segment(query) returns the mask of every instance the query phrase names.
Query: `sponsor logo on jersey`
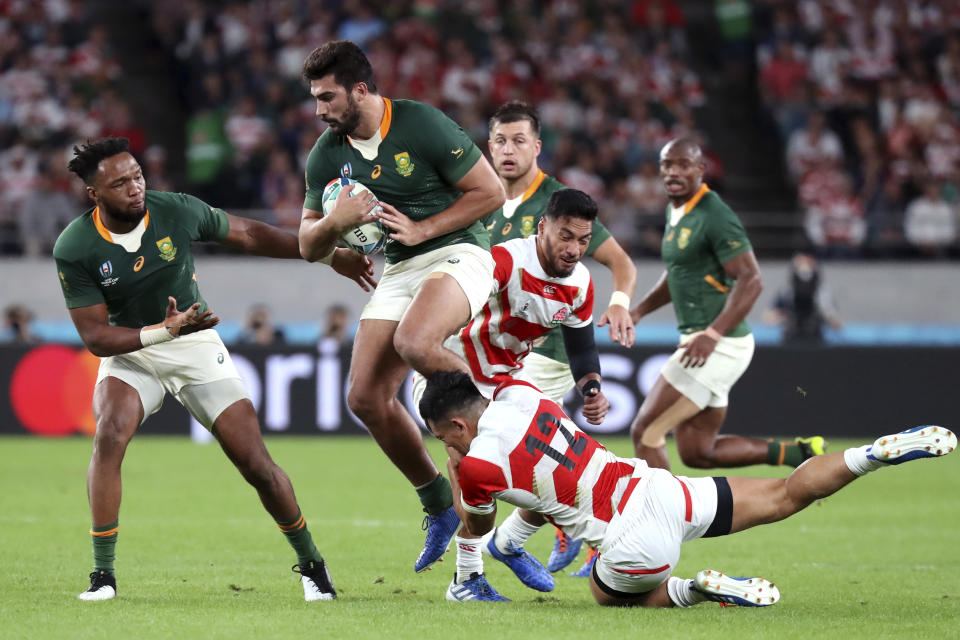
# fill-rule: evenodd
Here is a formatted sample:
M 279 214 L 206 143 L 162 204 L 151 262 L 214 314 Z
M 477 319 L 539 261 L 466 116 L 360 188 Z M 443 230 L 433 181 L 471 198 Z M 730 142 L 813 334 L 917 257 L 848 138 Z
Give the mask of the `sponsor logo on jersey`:
M 376 179 L 381 175 L 382 169 L 381 165 L 377 164 L 378 165 L 375 165 L 373 170 L 371 173 L 371 179 Z
M 565 320 L 569 314 L 569 309 L 565 306 L 553 315 L 551 322 L 552 324 L 557 325 L 561 324 Z
M 346 162 L 341 168 L 341 177 L 350 178 L 352 174 L 352 166 L 350 162 Z
M 510 233 L 510 232 L 512 228 L 512 223 L 508 222 L 504 225 L 504 226 L 500 234 L 505 236 Z
M 62 286 L 65 290 L 70 290 L 70 287 L 65 275 L 62 271 L 58 271 L 58 273 Z
M 557 291 L 555 287 L 551 285 L 544 285 L 543 290 L 544 294 L 549 295 L 556 295 Z
M 728 240 L 727 242 L 729 247 L 732 249 L 736 249 L 740 247 L 742 243 L 736 240 Z
M 665 242 L 669 243 L 670 241 L 671 243 L 674 237 L 674 230 L 671 230 L 667 235 L 665 238 Z
M 403 152 L 395 155 L 396 169 L 399 174 L 404 177 L 411 175 L 415 167 L 415 166 L 411 160 L 408 152 Z
M 524 238 L 525 238 L 534 233 L 534 216 L 523 216 L 521 219 L 521 232 Z
M 520 309 L 514 314 L 519 317 L 526 317 L 528 309 L 530 305 L 530 301 L 526 301 Z
M 164 260 L 169 262 L 175 259 L 177 251 L 176 247 L 173 244 L 171 238 L 168 236 L 156 242 L 156 244 L 159 250 L 159 256 Z
M 457 264 L 460 262 L 459 258 L 452 258 L 447 260 L 447 262 L 451 264 Z
M 133 269 L 136 273 L 140 271 L 144 265 L 145 259 L 143 255 L 137 257 L 137 259 L 134 264 Z
M 222 353 L 218 353 L 217 361 L 219 364 L 223 364 L 224 360 L 224 354 Z
M 691 229 L 687 228 L 681 228 L 677 243 L 678 248 L 682 250 L 686 248 L 689 244 L 690 237 L 691 233 Z
M 458 148 L 451 151 L 451 154 L 457 158 L 457 159 L 461 159 L 464 153 L 464 150 L 462 146 Z

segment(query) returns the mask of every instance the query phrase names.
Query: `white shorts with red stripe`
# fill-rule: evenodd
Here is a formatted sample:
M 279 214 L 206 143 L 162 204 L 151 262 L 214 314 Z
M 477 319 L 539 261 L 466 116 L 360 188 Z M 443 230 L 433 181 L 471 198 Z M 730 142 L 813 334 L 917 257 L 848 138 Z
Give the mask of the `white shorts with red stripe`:
M 620 513 L 614 515 L 607 529 L 595 567 L 596 577 L 610 590 L 624 594 L 638 594 L 652 590 L 668 578 L 679 560 L 682 543 L 703 536 L 713 522 L 717 511 L 717 487 L 712 477 L 694 478 L 674 475 L 663 469 L 650 469 L 652 475 L 641 493 L 630 496 Z

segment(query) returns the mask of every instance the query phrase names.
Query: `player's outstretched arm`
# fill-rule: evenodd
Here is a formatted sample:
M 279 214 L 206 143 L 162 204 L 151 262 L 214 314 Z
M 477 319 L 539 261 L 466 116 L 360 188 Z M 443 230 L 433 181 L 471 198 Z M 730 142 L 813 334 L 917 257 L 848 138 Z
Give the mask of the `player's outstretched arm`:
M 638 322 L 645 316 L 665 305 L 671 302 L 671 297 L 667 281 L 667 271 L 665 270 L 657 281 L 638 303 L 631 312 L 631 318 L 634 325 Z
M 505 191 L 496 173 L 484 157 L 480 157 L 474 165 L 454 186 L 462 192 L 461 196 L 446 209 L 421 221 L 414 221 L 391 205 L 381 202 L 383 212 L 380 216 L 382 222 L 392 229 L 391 239 L 408 246 L 414 246 L 432 238 L 465 228 L 503 205 L 505 201 Z
M 222 243 L 248 254 L 269 257 L 291 259 L 300 259 L 301 257 L 296 236 L 281 229 L 259 221 L 227 214 L 229 225 L 229 230 Z
M 596 326 L 609 325 L 610 339 L 625 347 L 631 347 L 634 341 L 634 326 L 629 309 L 629 303 L 635 289 L 637 270 L 633 261 L 614 238 L 610 237 L 597 247 L 592 257 L 605 266 L 611 271 L 613 287 L 615 292 L 606 311 L 602 315 Z
M 366 221 L 366 218 L 378 203 L 372 192 L 367 191 L 355 197 L 350 197 L 354 187 L 351 183 L 340 190 L 332 211 L 326 216 L 324 212 L 303 207 L 298 237 L 300 256 L 309 262 L 324 261 L 332 254 L 340 237 L 345 231 Z
M 196 303 L 183 312 L 177 311 L 175 298 L 169 297 L 164 322 L 137 329 L 110 325 L 107 307 L 105 303 L 70 309 L 70 315 L 85 346 L 96 356 L 105 357 L 132 352 L 149 345 L 171 340 L 179 335 L 184 335 L 212 327 L 220 322 L 211 309 L 198 314 L 200 303 Z

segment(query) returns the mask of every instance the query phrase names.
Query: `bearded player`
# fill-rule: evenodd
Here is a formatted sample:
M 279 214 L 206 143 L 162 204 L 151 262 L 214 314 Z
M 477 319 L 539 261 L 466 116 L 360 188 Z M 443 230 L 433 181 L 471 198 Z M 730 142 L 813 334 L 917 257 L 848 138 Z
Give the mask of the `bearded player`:
M 394 100 L 378 94 L 369 60 L 352 41 L 331 41 L 312 52 L 304 62 L 303 75 L 317 104 L 317 114 L 328 126 L 309 154 L 306 173 L 306 193 L 299 236 L 302 255 L 309 260 L 327 260 L 343 232 L 366 220 L 379 199 L 381 222 L 391 230 L 385 252 L 386 265 L 378 287 L 362 312 L 354 342 L 349 377 L 348 407 L 358 416 L 393 463 L 414 487 L 425 511 L 426 545 L 415 563 L 415 571 L 424 571 L 442 556 L 459 524 L 448 480 L 436 468 L 423 443 L 420 430 L 396 394 L 411 367 L 426 376 L 440 369 L 465 369 L 463 361 L 442 346 L 445 339 L 464 325 L 485 303 L 491 287 L 493 267 L 488 237 L 479 219 L 503 204 L 503 190 L 492 168 L 462 129 L 436 108 L 411 100 Z M 337 177 L 350 177 L 369 187 L 370 195 L 350 198 L 351 186 L 342 189 L 329 215 L 324 216 L 321 198 L 326 184 Z
M 313 542 L 286 473 L 274 463 L 264 445 L 254 408 L 224 345 L 213 327 L 219 322 L 199 293 L 191 249 L 192 241 L 217 241 L 249 254 L 299 260 L 298 238 L 263 223 L 236 217 L 185 194 L 148 191 L 140 165 L 129 152 L 127 139 L 105 138 L 76 148 L 68 168 L 82 179 L 94 207 L 68 225 L 56 242 L 53 253 L 68 311 L 85 346 L 101 359 L 93 400 L 96 430 L 87 483 L 91 513 L 94 562 L 89 589 L 78 596 L 83 600 L 114 599 L 117 589 L 114 565 L 121 491 L 121 465 L 127 446 L 138 426 L 159 408 L 168 392 L 217 438 L 222 448 L 243 476 L 256 489 L 263 504 L 295 550 L 306 600 L 328 600 L 337 597 L 324 561 Z M 370 262 L 344 249 L 331 260 L 337 270 L 366 288 L 375 285 Z

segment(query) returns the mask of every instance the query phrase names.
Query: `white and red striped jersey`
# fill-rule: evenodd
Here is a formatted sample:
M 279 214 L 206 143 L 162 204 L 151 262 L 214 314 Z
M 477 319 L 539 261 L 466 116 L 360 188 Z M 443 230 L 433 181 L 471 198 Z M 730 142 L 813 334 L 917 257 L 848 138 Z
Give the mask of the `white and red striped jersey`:
M 576 328 L 591 324 L 594 293 L 589 270 L 579 262 L 570 276 L 559 278 L 547 276 L 537 256 L 536 236 L 511 240 L 493 247 L 491 251 L 495 262 L 493 290 L 486 304 L 459 333 L 448 339 L 445 346 L 465 359 L 470 368 L 471 377 L 485 396 L 489 397 L 498 384 L 510 379 L 522 368 L 522 361 L 537 340 L 561 325 Z
M 600 545 L 608 524 L 616 513 L 622 512 L 631 495 L 641 495 L 652 472 L 643 460 L 619 458 L 577 427 L 563 412 L 561 408 L 533 386 L 523 381 L 512 380 L 498 386 L 490 403 L 479 420 L 478 434 L 460 463 L 458 471 L 463 506 L 469 513 L 490 514 L 495 508 L 495 500 L 501 500 L 542 514 L 571 537 L 585 539 L 596 548 Z

